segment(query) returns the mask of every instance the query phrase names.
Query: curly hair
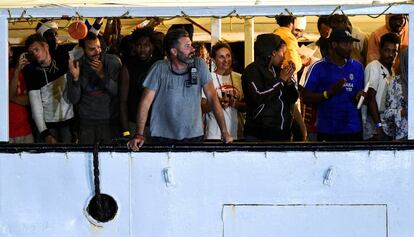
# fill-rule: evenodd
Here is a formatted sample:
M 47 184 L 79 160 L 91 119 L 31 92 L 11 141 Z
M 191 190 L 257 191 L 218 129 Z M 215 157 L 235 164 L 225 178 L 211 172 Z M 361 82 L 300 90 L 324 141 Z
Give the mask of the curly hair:
M 153 51 L 154 56 L 160 59 L 164 57 L 164 52 L 163 48 L 162 43 L 164 36 L 164 34 L 160 32 L 155 31 L 153 27 L 141 27 L 143 28 L 138 28 L 136 29 L 132 32 L 130 40 L 133 42 L 137 42 L 140 38 L 147 37 L 151 40 L 150 41 L 154 47 L 154 53 Z
M 227 48 L 230 52 L 231 54 L 232 52 L 230 45 L 227 43 L 222 41 L 218 41 L 212 48 L 210 54 L 211 58 L 213 58 L 213 60 L 216 56 L 217 51 L 222 48 Z

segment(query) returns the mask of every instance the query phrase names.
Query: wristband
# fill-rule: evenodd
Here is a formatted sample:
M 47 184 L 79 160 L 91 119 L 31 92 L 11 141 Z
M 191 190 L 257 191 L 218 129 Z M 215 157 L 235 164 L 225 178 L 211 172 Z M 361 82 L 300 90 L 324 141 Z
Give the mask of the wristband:
M 323 96 L 325 99 L 329 99 L 328 93 L 325 89 L 325 91 L 323 91 Z
M 130 136 L 130 132 L 129 131 L 125 131 L 122 133 L 123 137 L 125 137 Z
M 375 123 L 375 128 L 378 129 L 378 128 L 382 128 L 382 123 L 380 122 L 376 124 Z
M 141 137 L 142 139 L 146 139 L 145 138 L 143 134 L 135 133 L 134 138 L 138 138 Z

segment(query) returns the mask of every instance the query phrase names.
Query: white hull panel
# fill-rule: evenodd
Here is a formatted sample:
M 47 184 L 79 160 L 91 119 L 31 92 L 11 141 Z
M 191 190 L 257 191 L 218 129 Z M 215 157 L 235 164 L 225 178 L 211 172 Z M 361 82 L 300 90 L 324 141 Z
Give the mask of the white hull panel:
M 124 237 L 128 236 L 161 237 L 266 237 L 270 236 L 347 237 L 414 237 L 414 171 L 412 151 L 285 152 L 210 152 L 120 153 L 100 152 L 101 191 L 115 198 L 119 208 L 115 219 L 98 227 L 90 223 L 85 216 L 84 210 L 93 191 L 92 153 L 75 152 L 61 153 L 33 153 L 0 154 L 0 237 L 72 237 L 93 236 Z

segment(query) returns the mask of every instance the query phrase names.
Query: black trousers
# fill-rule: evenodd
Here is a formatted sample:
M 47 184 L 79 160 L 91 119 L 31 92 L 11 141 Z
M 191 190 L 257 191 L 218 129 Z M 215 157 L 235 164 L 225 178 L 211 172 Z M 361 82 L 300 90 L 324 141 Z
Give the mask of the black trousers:
M 359 133 L 341 134 L 332 134 L 318 133 L 317 136 L 318 141 L 362 141 L 363 139 L 362 133 L 360 131 Z

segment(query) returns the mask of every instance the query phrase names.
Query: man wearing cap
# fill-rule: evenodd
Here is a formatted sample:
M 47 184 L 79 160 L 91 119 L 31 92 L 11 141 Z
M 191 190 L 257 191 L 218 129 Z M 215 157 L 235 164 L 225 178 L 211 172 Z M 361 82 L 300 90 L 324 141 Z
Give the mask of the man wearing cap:
M 360 30 L 359 28 L 353 26 L 347 15 L 335 14 L 328 17 L 329 24 L 332 29 L 338 29 L 347 30 L 351 33 L 353 38 L 359 39 L 359 41 L 357 42 L 353 42 L 353 47 L 352 51 L 351 56 L 354 60 L 358 60 L 360 62 L 365 66 L 367 52 L 368 42 L 368 35 Z
M 301 91 L 301 96 L 306 103 L 317 103 L 317 117 L 318 141 L 349 141 L 362 140 L 362 126 L 360 113 L 357 107 L 357 100 L 361 94 L 364 84 L 364 73 L 362 64 L 350 57 L 352 49 L 352 44 L 359 40 L 352 37 L 351 33 L 346 30 L 337 29 L 332 31 L 329 40 L 330 49 L 328 55 L 313 65 L 310 70 L 304 85 L 305 89 Z
M 290 141 L 291 137 L 292 111 L 292 105 L 294 105 L 298 97 L 297 89 L 295 83 L 292 79 L 295 69 L 294 63 L 290 62 L 282 69 L 282 65 L 287 48 L 286 43 L 282 40 L 280 36 L 272 34 L 263 34 L 258 36 L 254 45 L 255 57 L 255 61 L 247 66 L 242 76 L 242 85 L 245 96 L 247 107 L 246 121 L 244 129 L 244 133 L 246 141 L 256 141 L 260 140 L 267 141 Z

